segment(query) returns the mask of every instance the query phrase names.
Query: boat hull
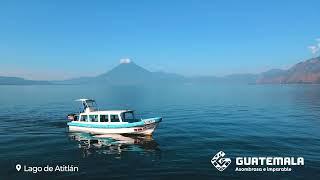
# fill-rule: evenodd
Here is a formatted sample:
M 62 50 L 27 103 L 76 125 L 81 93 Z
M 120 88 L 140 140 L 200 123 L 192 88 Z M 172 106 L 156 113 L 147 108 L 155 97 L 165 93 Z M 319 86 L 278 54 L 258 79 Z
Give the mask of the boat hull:
M 162 120 L 162 118 L 148 118 L 150 119 L 145 119 L 141 121 L 133 123 L 117 124 L 105 124 L 97 123 L 79 122 L 73 121 L 68 123 L 69 131 L 74 132 L 85 132 L 93 134 L 135 134 L 152 135 L 157 126 Z
M 152 134 L 156 128 L 157 124 L 153 124 L 155 125 L 142 126 L 142 127 L 123 128 L 97 128 L 85 127 L 73 126 L 69 126 L 69 131 L 72 132 L 85 132 L 93 134 L 137 134 L 152 135 Z

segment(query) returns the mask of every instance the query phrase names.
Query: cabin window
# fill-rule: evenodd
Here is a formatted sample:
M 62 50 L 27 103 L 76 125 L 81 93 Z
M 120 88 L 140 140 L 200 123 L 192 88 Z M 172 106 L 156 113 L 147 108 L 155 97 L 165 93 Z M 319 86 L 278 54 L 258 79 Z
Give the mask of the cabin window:
M 108 115 L 100 115 L 100 122 L 108 122 Z
M 77 115 L 75 115 L 74 118 L 73 122 L 74 121 L 78 121 L 79 120 L 79 116 Z
M 133 112 L 124 112 L 126 113 L 122 113 L 122 121 L 125 122 L 134 122 L 135 119 L 134 116 Z
M 89 122 L 98 122 L 98 115 L 89 115 Z
M 110 115 L 111 122 L 120 122 L 119 116 L 117 115 Z
M 80 121 L 87 121 L 88 117 L 87 115 L 81 115 L 81 117 Z

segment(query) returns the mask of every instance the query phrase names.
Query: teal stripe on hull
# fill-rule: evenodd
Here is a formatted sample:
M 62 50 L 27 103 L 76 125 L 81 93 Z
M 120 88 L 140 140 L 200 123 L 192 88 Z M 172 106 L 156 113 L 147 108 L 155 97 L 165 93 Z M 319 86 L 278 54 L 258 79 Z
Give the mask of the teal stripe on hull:
M 84 127 L 93 128 L 128 128 L 140 126 L 144 126 L 146 121 L 150 121 L 154 120 L 154 124 L 155 123 L 161 122 L 162 118 L 158 117 L 156 118 L 154 118 L 144 119 L 138 122 L 129 123 L 119 124 L 107 124 L 109 123 L 103 124 L 89 124 L 77 122 L 68 122 L 67 125 L 70 126 Z

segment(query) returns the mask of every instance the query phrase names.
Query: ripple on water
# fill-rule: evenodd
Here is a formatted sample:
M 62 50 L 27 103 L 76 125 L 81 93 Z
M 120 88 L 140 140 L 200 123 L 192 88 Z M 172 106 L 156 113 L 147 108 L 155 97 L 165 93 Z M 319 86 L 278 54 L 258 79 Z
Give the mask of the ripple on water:
M 4 102 L 0 104 L 0 157 L 6 165 L 0 165 L 0 174 L 10 174 L 9 179 L 17 178 L 12 166 L 18 162 L 44 164 L 49 162 L 53 163 L 74 163 L 80 165 L 81 173 L 71 174 L 64 173 L 56 175 L 59 178 L 70 177 L 111 178 L 125 179 L 129 177 L 135 179 L 175 179 L 202 178 L 206 179 L 233 178 L 255 178 L 255 174 L 246 176 L 234 172 L 223 173 L 217 172 L 210 163 L 210 159 L 218 151 L 223 150 L 229 157 L 244 156 L 304 156 L 307 168 L 286 175 L 289 179 L 303 177 L 316 173 L 320 165 L 320 102 L 320 86 L 311 87 L 307 86 L 207 86 L 199 86 L 148 88 L 124 88 L 120 90 L 112 87 L 98 88 L 71 86 L 37 86 L 20 88 L 16 87 L 1 87 L 0 99 Z M 142 117 L 163 116 L 163 120 L 156 131 L 151 141 L 137 137 L 123 137 L 103 138 L 93 137 L 88 134 L 76 135 L 68 133 L 66 127 L 66 114 L 78 110 L 72 100 L 86 95 L 94 98 L 99 97 L 103 108 L 113 107 L 119 104 L 129 104 L 131 109 L 137 109 Z M 284 174 L 269 174 L 265 177 L 278 179 L 284 178 Z M 38 98 L 33 99 L 35 93 Z

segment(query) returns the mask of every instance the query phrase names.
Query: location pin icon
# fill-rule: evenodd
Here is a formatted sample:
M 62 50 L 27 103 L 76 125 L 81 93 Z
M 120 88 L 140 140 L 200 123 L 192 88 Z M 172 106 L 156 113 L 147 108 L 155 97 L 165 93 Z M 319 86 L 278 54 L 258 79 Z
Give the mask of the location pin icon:
M 19 171 L 21 170 L 21 165 L 19 164 L 16 165 L 16 170 Z

